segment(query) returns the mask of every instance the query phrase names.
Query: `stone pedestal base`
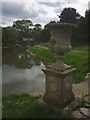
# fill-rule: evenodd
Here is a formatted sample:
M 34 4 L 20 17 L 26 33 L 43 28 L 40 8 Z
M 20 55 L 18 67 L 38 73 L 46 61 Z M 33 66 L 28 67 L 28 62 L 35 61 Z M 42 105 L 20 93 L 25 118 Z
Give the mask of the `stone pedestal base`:
M 44 101 L 52 105 L 62 107 L 62 108 L 71 102 L 74 98 L 74 96 L 72 90 L 72 78 L 73 80 L 72 76 L 74 71 L 76 71 L 76 69 L 74 68 L 70 68 L 66 70 L 62 71 L 64 72 L 59 72 L 55 70 L 54 72 L 54 69 L 45 68 L 43 69 L 42 69 L 46 76 L 46 92 L 43 98 Z

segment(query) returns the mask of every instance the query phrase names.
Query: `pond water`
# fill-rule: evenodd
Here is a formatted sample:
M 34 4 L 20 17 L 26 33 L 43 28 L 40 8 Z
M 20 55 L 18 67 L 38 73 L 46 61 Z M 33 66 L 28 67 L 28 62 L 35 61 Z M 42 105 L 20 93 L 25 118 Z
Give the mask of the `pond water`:
M 16 93 L 16 94 L 19 93 L 26 93 L 41 92 L 45 92 L 45 75 L 42 71 L 42 68 L 46 67 L 45 66 L 41 60 L 36 57 L 33 56 L 26 52 L 24 48 L 16 47 L 18 48 L 3 48 L 2 51 L 2 95 L 4 95 Z

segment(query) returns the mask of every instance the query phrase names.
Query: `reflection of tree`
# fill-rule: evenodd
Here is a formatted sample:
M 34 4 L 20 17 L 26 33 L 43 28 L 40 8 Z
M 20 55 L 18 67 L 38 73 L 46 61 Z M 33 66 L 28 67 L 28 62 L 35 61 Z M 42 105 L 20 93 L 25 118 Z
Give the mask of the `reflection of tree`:
M 15 48 L 3 48 L 2 51 L 2 64 L 5 65 L 3 64 L 13 65 L 18 68 L 22 69 L 31 68 L 33 64 L 34 65 L 40 65 L 40 60 L 37 58 L 30 55 L 23 50 L 25 49 Z

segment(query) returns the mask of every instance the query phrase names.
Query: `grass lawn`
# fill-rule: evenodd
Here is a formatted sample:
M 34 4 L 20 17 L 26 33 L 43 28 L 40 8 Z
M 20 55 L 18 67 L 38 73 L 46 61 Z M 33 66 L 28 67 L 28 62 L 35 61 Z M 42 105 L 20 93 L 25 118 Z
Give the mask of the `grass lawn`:
M 88 52 L 90 47 L 89 45 L 74 45 L 73 47 L 72 45 L 72 50 L 77 50 L 84 51 Z
M 49 43 L 41 43 L 38 45 L 48 47 L 49 45 Z
M 76 50 L 83 51 L 87 52 L 88 50 L 89 47 L 90 49 L 90 46 L 86 45 L 72 45 L 72 50 Z M 48 47 L 49 45 L 49 43 L 41 43 L 38 45 Z
M 52 107 L 47 105 L 41 105 L 36 102 L 37 99 L 41 97 L 42 96 L 34 96 L 36 97 L 31 96 L 28 94 L 21 94 L 17 95 L 12 95 L 4 96 L 2 99 L 3 103 L 2 101 L 3 104 L 2 109 L 2 117 L 5 118 L 69 118 L 71 117 L 71 113 L 70 111 L 66 113 L 67 112 L 63 112 Z
M 74 52 L 67 52 L 69 53 L 65 53 L 65 57 L 66 56 L 64 60 L 65 63 L 72 66 L 73 68 L 74 66 L 77 70 L 74 74 L 73 82 L 75 83 L 79 83 L 83 81 L 84 81 L 84 79 L 86 75 L 86 74 L 88 71 L 88 53 L 82 53 L 76 52 L 78 53 Z M 56 60 L 54 56 L 55 56 L 55 54 L 46 49 L 33 46 L 34 47 L 29 47 L 28 50 L 43 60 L 47 61 L 47 62 L 51 63 L 51 64 L 56 62 Z

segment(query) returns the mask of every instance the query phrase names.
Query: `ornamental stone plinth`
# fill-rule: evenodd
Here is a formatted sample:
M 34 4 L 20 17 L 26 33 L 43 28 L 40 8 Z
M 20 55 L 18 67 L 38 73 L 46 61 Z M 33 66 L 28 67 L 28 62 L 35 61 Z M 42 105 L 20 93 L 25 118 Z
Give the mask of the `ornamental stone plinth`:
M 50 44 L 49 48 L 51 51 L 56 53 L 56 63 L 48 66 L 44 69 L 42 69 L 46 76 L 46 92 L 43 98 L 44 101 L 50 104 L 57 106 L 63 107 L 70 103 L 74 98 L 74 96 L 72 90 L 72 86 L 73 74 L 76 69 L 69 66 L 65 64 L 64 63 L 62 59 L 65 57 L 64 54 L 64 52 L 66 52 L 70 51 L 72 47 L 71 46 L 71 33 L 73 29 L 77 28 L 77 26 L 73 24 L 63 23 L 51 23 L 47 25 L 47 26 L 49 30 L 51 35 Z
M 63 71 L 63 72 L 54 71 L 54 68 L 53 70 L 48 68 L 44 68 L 43 71 L 45 73 L 46 77 L 46 92 L 43 98 L 44 101 L 48 103 L 56 106 L 63 107 L 70 103 L 74 98 L 74 96 L 72 90 L 72 86 L 73 72 L 77 70 L 75 68 L 71 68 Z

